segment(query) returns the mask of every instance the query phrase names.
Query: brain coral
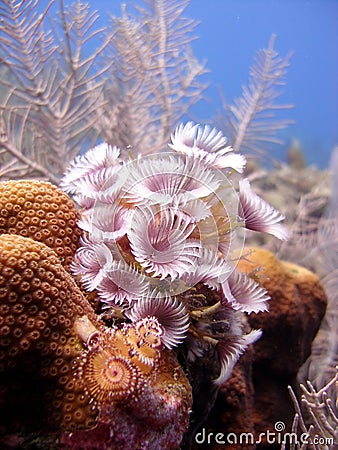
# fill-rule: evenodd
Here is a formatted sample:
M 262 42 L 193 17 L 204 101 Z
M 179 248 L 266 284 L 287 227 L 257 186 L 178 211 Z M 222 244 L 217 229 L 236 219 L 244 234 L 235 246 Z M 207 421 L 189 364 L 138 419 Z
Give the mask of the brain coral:
M 81 232 L 77 225 L 78 213 L 71 199 L 62 191 L 48 182 L 32 180 L 18 180 L 16 181 L 6 181 L 0 183 L 0 233 L 17 234 L 25 237 L 29 237 L 37 241 L 42 242 L 56 252 L 64 266 L 68 267 L 71 262 L 77 247 Z

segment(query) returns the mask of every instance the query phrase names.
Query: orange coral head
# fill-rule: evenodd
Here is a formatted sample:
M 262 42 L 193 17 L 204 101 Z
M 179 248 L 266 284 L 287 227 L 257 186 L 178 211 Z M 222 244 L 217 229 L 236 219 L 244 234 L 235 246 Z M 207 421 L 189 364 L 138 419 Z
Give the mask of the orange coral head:
M 138 368 L 128 359 L 122 356 L 114 354 L 109 348 L 101 348 L 88 353 L 85 357 L 82 363 L 82 373 L 85 387 L 92 398 L 100 403 L 110 403 L 116 401 L 120 401 L 135 396 L 140 388 L 140 383 L 142 376 Z
M 84 351 L 82 344 L 92 345 L 94 336 L 103 326 L 70 275 L 61 264 L 54 251 L 42 243 L 31 239 L 13 234 L 0 234 L 0 339 L 1 343 L 0 362 L 0 382 L 2 394 L 0 405 L 0 434 L 12 433 L 23 429 L 29 431 L 48 431 L 63 428 L 69 430 L 82 428 L 87 429 L 94 426 L 98 417 L 98 410 L 79 379 L 75 381 L 75 363 L 81 356 Z M 79 327 L 81 320 L 87 327 Z M 78 327 L 82 330 L 82 335 L 77 334 Z
M 72 261 L 80 239 L 81 231 L 77 225 L 79 214 L 72 200 L 60 189 L 48 182 L 33 180 L 0 181 L 0 233 L 20 235 L 43 243 L 54 250 L 67 270 Z

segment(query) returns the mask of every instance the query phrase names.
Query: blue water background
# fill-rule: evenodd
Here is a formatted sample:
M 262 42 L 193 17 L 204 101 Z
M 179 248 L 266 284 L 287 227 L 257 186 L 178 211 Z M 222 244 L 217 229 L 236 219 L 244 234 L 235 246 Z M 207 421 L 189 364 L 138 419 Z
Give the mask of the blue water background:
M 281 56 L 285 56 L 291 50 L 293 54 L 286 80 L 285 91 L 279 101 L 285 103 L 294 103 L 296 108 L 282 113 L 282 117 L 295 120 L 294 124 L 281 134 L 287 144 L 278 148 L 273 148 L 274 157 L 284 160 L 288 146 L 294 137 L 300 140 L 307 162 L 322 168 L 327 167 L 332 149 L 338 142 L 338 0 L 191 0 L 184 15 L 199 22 L 194 34 L 199 38 L 193 44 L 194 54 L 201 60 L 206 60 L 206 65 L 209 71 L 202 79 L 210 84 L 205 93 L 205 99 L 191 108 L 191 116 L 195 121 L 210 123 L 221 106 L 220 89 L 228 102 L 241 95 L 241 87 L 248 83 L 249 69 L 258 48 L 267 48 L 270 37 L 273 33 L 277 35 L 275 47 Z M 121 3 L 131 4 L 130 0 L 96 0 L 88 2 L 92 8 L 98 10 L 100 17 L 98 24 L 106 25 L 110 14 L 119 15 Z
M 282 57 L 292 50 L 293 54 L 286 79 L 285 92 L 280 98 L 282 102 L 295 104 L 295 108 L 284 112 L 281 116 L 294 119 L 296 123 L 289 127 L 283 134 L 287 145 L 273 149 L 275 156 L 284 159 L 286 150 L 293 137 L 299 139 L 306 156 L 307 162 L 316 164 L 320 167 L 326 167 L 333 147 L 338 143 L 338 2 L 333 0 L 193 0 L 187 12 L 201 21 L 198 31 L 201 38 L 194 45 L 196 54 L 201 58 L 207 57 L 210 74 L 211 85 L 208 91 L 210 98 L 217 100 L 217 90 L 219 85 L 229 101 L 241 94 L 241 86 L 248 83 L 248 70 L 257 49 L 267 47 L 271 34 L 277 34 L 275 47 Z M 203 117 L 208 118 L 212 111 L 206 109 Z

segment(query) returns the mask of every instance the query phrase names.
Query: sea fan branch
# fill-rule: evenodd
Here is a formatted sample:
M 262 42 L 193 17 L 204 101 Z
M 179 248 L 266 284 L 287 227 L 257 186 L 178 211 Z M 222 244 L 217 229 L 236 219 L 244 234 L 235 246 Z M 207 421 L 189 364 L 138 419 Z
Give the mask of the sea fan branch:
M 98 127 L 105 140 L 122 148 L 129 146 L 142 149 L 143 154 L 160 150 L 165 145 L 176 122 L 188 109 L 191 104 L 198 99 L 205 86 L 198 81 L 198 77 L 205 72 L 204 66 L 193 56 L 190 46 L 192 39 L 191 33 L 195 26 L 193 22 L 182 17 L 187 1 L 145 0 L 143 7 L 136 7 L 135 13 L 128 13 L 123 7 L 121 18 L 113 18 L 113 33 L 111 37 L 110 53 L 108 57 L 113 61 L 110 77 L 114 81 L 104 94 L 109 106 L 98 111 Z
M 66 9 L 60 0 L 60 21 L 54 21 L 52 29 L 46 32 L 47 13 L 54 4 L 53 0 L 48 2 L 43 13 L 39 13 L 37 0 L 20 1 L 16 0 L 6 0 L 0 4 L 0 13 L 6 18 L 0 33 L 0 47 L 2 54 L 2 66 L 6 72 L 0 83 L 10 94 L 4 96 L 1 106 L 7 142 L 1 148 L 6 152 L 5 159 L 8 168 L 7 178 L 16 174 L 16 165 L 10 161 L 14 160 L 22 168 L 20 161 L 24 161 L 27 169 L 26 176 L 39 176 L 57 182 L 69 160 L 73 159 L 81 147 L 81 143 L 89 138 L 93 131 L 95 118 L 94 111 L 99 107 L 103 82 L 102 77 L 108 67 L 104 65 L 94 72 L 94 65 L 107 44 L 107 40 L 98 48 L 89 55 L 85 45 L 101 30 L 91 31 L 97 17 L 95 12 L 89 12 L 89 6 L 78 1 Z
M 234 100 L 234 104 L 229 105 L 223 100 L 224 117 L 221 119 L 228 131 L 234 150 L 259 153 L 264 149 L 264 145 L 268 143 L 282 143 L 276 136 L 276 132 L 288 126 L 293 121 L 287 120 L 275 119 L 275 112 L 279 110 L 291 108 L 293 104 L 279 104 L 274 102 L 282 93 L 276 88 L 283 85 L 291 54 L 288 54 L 285 58 L 281 58 L 274 49 L 275 36 L 273 35 L 270 40 L 268 48 L 259 51 L 255 59 L 255 63 L 250 72 L 250 77 L 249 86 L 244 86 L 242 96 Z
M 338 373 L 338 365 L 335 374 L 322 389 L 317 391 L 309 380 L 306 385 L 300 385 L 302 393 L 301 402 L 304 409 L 304 414 L 293 389 L 289 386 L 289 391 L 296 413 L 294 422 L 292 432 L 296 434 L 306 433 L 308 438 L 305 447 L 301 447 L 300 443 L 294 444 L 292 448 L 296 450 L 304 448 L 312 448 L 316 450 L 325 450 L 323 449 L 333 450 L 338 437 L 338 423 L 337 408 L 335 404 L 336 398 L 330 398 L 328 394 L 331 392 L 337 393 Z

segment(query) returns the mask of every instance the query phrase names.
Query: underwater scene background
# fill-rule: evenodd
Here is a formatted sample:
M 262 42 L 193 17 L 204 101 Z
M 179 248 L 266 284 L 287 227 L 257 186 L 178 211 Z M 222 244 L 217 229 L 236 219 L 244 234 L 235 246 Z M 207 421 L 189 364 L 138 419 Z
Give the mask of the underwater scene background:
M 6 449 L 122 450 L 159 449 L 335 450 L 338 439 L 338 189 L 337 102 L 337 1 L 164 0 L 110 1 L 6 0 L 0 2 L 0 400 L 0 447 Z
M 200 123 L 210 123 L 222 106 L 220 91 L 228 102 L 241 95 L 241 88 L 248 83 L 249 68 L 253 63 L 253 57 L 258 49 L 267 47 L 271 35 L 276 34 L 275 48 L 281 56 L 292 53 L 282 97 L 283 103 L 290 103 L 294 105 L 293 109 L 283 112 L 283 116 L 295 121 L 282 134 L 286 145 L 273 148 L 274 156 L 278 159 L 285 160 L 286 150 L 294 138 L 299 140 L 307 162 L 322 168 L 327 167 L 332 149 L 338 142 L 338 33 L 337 29 L 338 17 L 338 1 L 331 0 L 190 0 L 184 16 L 199 22 L 194 32 L 196 39 L 191 45 L 198 59 L 206 62 L 207 73 L 202 80 L 209 83 L 202 100 L 190 109 L 190 119 Z M 99 21 L 100 25 L 106 25 L 109 14 L 119 15 L 121 4 L 129 2 L 106 0 L 97 0 L 90 3 L 93 9 L 98 9 L 100 16 Z M 138 5 L 138 1 L 129 3 Z

